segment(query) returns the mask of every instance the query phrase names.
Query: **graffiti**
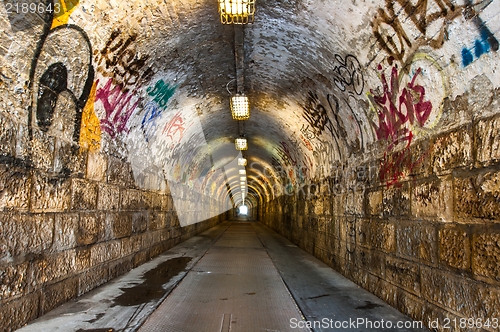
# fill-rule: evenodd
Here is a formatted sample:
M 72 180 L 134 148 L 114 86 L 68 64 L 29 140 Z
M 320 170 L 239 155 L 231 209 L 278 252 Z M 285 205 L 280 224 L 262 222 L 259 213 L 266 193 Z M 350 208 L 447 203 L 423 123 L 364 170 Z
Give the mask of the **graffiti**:
M 162 133 L 164 134 L 172 140 L 175 140 L 175 136 L 177 135 L 177 141 L 180 141 L 182 138 L 186 129 L 184 126 L 184 121 L 181 115 L 181 112 L 177 112 L 174 116 L 165 126 Z
M 383 89 L 382 95 L 375 96 L 373 90 L 367 95 L 375 114 L 378 119 L 378 123 L 375 123 L 372 118 L 369 119 L 375 131 L 378 140 L 387 140 L 389 144 L 381 166 L 380 179 L 390 185 L 396 184 L 402 175 L 402 168 L 406 167 L 410 169 L 417 165 L 411 165 L 411 160 L 408 158 L 409 154 L 410 145 L 413 139 L 413 133 L 410 126 L 418 126 L 423 127 L 426 123 L 430 116 L 432 111 L 432 106 L 431 102 L 425 100 L 425 89 L 423 86 L 416 84 L 416 80 L 421 72 L 421 68 L 417 69 L 410 82 L 408 82 L 406 87 L 400 88 L 400 78 L 397 68 L 393 66 L 391 72 L 390 80 L 388 81 L 383 71 L 381 74 L 381 78 Z M 404 146 L 401 152 L 391 155 L 391 153 L 400 143 Z M 377 68 L 382 72 L 382 65 Z
M 168 84 L 167 84 L 162 80 L 160 80 L 156 83 L 154 88 L 149 87 L 147 90 L 149 96 L 151 96 L 155 99 L 153 99 L 161 108 L 165 108 L 168 102 L 171 98 L 175 92 L 176 88 L 177 87 L 172 87 Z
M 309 140 L 308 140 L 302 135 L 300 135 L 300 137 L 302 141 L 302 142 L 306 147 L 309 151 L 313 151 L 313 149 L 312 145 Z
M 413 51 L 423 45 L 427 44 L 436 49 L 441 48 L 447 35 L 447 22 L 452 20 L 461 15 L 461 8 L 455 5 L 449 0 L 419 0 L 415 5 L 405 0 L 386 0 L 386 11 L 380 7 L 372 23 L 373 33 L 382 49 L 397 60 L 401 61 Z M 405 21 L 406 24 L 412 23 L 414 28 L 418 30 L 421 34 L 410 34 L 405 31 L 399 17 L 401 16 L 394 6 L 397 4 L 402 7 L 406 15 L 410 19 Z M 428 26 L 442 19 L 439 31 L 430 37 L 426 34 Z M 430 8 L 434 4 L 434 8 Z
M 84 108 L 82 116 L 82 129 L 80 135 L 80 146 L 83 148 L 88 149 L 92 151 L 100 149 L 101 133 L 100 124 L 99 120 L 96 115 L 94 107 L 94 103 L 96 95 L 97 84 L 94 83 L 86 105 Z
M 141 56 L 137 54 L 134 44 L 138 36 L 134 33 L 128 36 L 120 37 L 122 31 L 116 30 L 112 32 L 104 48 L 98 54 L 98 69 L 104 76 L 113 78 L 113 84 L 118 85 L 125 93 L 133 85 L 138 85 L 142 82 L 148 81 L 154 73 L 151 67 L 145 68 L 149 56 L 145 55 Z
M 335 161 L 335 152 L 331 145 L 325 140 L 317 139 L 314 146 L 313 156 L 316 161 L 318 165 L 332 165 Z M 317 176 L 323 178 L 329 175 L 328 170 L 325 170 L 322 166 L 317 169 Z
M 157 119 L 162 115 L 163 109 L 159 107 L 155 102 L 149 102 L 145 107 L 145 113 L 141 122 L 141 129 L 145 137 L 147 142 L 148 142 L 151 135 L 156 131 L 157 127 Z
M 466 20 L 472 20 L 472 21 L 478 30 L 481 38 L 476 40 L 474 44 L 473 50 L 464 47 L 462 50 L 462 63 L 464 67 L 468 66 L 470 64 L 474 61 L 474 54 L 476 59 L 492 50 L 496 52 L 499 48 L 499 43 L 498 41 L 479 16 L 478 10 L 472 5 L 471 0 L 465 0 L 466 4 L 464 9 L 463 14 Z M 491 3 L 491 0 L 486 3 L 485 7 Z
M 63 138 L 79 143 L 83 109 L 91 93 L 94 77 L 94 70 L 92 64 L 92 47 L 87 35 L 80 27 L 73 25 L 62 25 L 51 29 L 54 12 L 44 17 L 45 23 L 31 65 L 28 87 L 32 95 L 31 103 L 28 110 L 28 135 L 32 141 L 34 128 L 46 133 L 55 126 L 54 121 L 63 122 L 62 128 L 58 134 Z M 79 51 L 76 55 L 72 45 L 79 45 Z M 52 4 L 48 0 L 45 5 Z M 77 57 L 79 61 L 74 61 Z
M 280 142 L 280 143 L 279 147 L 275 148 L 275 150 L 278 156 L 283 162 L 285 165 L 290 166 L 295 166 L 297 165 L 297 161 L 296 157 L 293 156 L 286 142 Z
M 304 136 L 306 139 L 311 140 L 315 138 L 317 136 L 313 133 L 315 132 L 310 128 L 309 124 L 306 128 L 305 125 L 302 125 L 301 132 Z
M 310 90 L 305 106 L 303 106 L 304 112 L 303 117 L 311 127 L 315 137 L 320 136 L 326 128 L 330 132 L 333 137 L 336 137 L 336 133 L 333 124 L 328 116 L 326 108 L 321 104 L 317 95 Z
M 309 137 L 313 136 L 317 138 L 327 129 L 330 133 L 336 145 L 339 157 L 340 159 L 342 156 L 341 150 L 338 141 L 339 137 L 346 137 L 346 134 L 343 128 L 340 124 L 338 115 L 339 111 L 339 100 L 333 95 L 327 95 L 327 99 L 331 113 L 331 117 L 328 114 L 327 110 L 321 103 L 317 95 L 310 90 L 307 101 L 303 109 L 304 110 L 303 117 L 308 123 L 312 134 Z M 341 131 L 343 135 L 340 136 L 336 128 Z M 335 124 L 332 122 L 331 118 L 334 120 Z M 308 131 L 309 127 L 307 127 Z
M 54 0 L 54 6 L 55 12 L 54 19 L 52 23 L 52 28 L 63 25 L 67 24 L 70 16 L 79 4 L 79 0 Z M 56 9 L 59 8 L 59 10 Z
M 108 134 L 114 139 L 119 133 L 128 132 L 127 124 L 130 118 L 140 102 L 140 98 L 133 100 L 134 95 L 134 91 L 130 92 L 131 91 L 125 92 L 118 84 L 113 87 L 112 80 L 110 78 L 103 88 L 99 88 L 96 93 L 96 101 L 101 101 L 104 107 L 105 114 L 103 119 L 101 119 L 101 129 Z
M 153 97 L 153 101 L 148 103 L 145 108 L 145 113 L 141 122 L 141 129 L 147 141 L 149 141 L 149 138 L 153 132 L 155 132 L 157 128 L 157 122 L 160 118 L 166 109 L 167 104 L 173 95 L 175 91 L 176 87 L 171 87 L 167 84 L 165 84 L 163 80 L 159 80 L 154 87 L 148 87 L 146 91 L 147 91 L 148 95 Z
M 406 0 L 386 0 L 386 10 L 380 7 L 372 22 L 373 33 L 380 47 L 397 61 L 404 62 L 416 52 L 418 48 L 424 45 L 428 45 L 435 49 L 441 48 L 448 37 L 448 32 L 447 28 L 450 22 L 461 15 L 467 20 L 472 20 L 482 38 L 475 43 L 480 49 L 475 51 L 480 55 L 486 52 L 485 47 L 494 51 L 498 50 L 498 42 L 479 17 L 478 13 L 491 4 L 493 0 L 481 0 L 474 4 L 469 0 L 465 0 L 465 5 L 458 5 L 449 0 L 418 0 L 415 5 Z M 469 49 L 464 48 L 462 52 L 463 64 L 470 64 L 472 53 Z M 410 25 L 418 31 L 418 33 L 404 31 L 403 22 L 406 26 Z M 401 21 L 402 14 L 396 9 L 396 5 L 400 6 L 406 15 L 405 19 Z M 427 31 L 432 25 L 432 35 Z
M 337 54 L 336 53 L 335 58 L 340 64 L 333 69 L 333 80 L 336 86 L 342 91 L 346 91 L 347 86 L 352 86 L 354 90 L 357 95 L 361 95 L 363 91 L 364 87 L 364 78 L 362 73 L 361 66 L 357 58 L 352 55 L 348 55 L 344 58 Z

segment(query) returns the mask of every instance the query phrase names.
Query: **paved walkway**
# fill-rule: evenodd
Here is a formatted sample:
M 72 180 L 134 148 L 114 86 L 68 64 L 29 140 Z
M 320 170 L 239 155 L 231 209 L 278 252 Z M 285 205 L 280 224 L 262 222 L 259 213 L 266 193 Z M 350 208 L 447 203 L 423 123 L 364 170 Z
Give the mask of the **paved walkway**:
M 239 220 L 222 224 L 173 248 L 163 255 L 152 261 L 70 303 L 63 305 L 18 331 L 27 332 L 35 331 L 96 332 L 137 331 L 142 332 L 191 332 L 328 331 L 428 331 L 417 327 L 418 322 L 414 322 L 373 295 L 364 290 L 260 223 Z

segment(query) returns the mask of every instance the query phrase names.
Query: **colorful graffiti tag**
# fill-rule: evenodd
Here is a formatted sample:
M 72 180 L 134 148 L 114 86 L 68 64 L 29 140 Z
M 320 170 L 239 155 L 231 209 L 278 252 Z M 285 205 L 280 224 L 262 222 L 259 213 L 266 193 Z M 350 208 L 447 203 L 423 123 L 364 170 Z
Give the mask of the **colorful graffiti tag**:
M 412 126 L 423 127 L 426 123 L 430 116 L 432 111 L 432 105 L 430 101 L 425 100 L 425 88 L 415 82 L 421 72 L 421 68 L 417 69 L 410 81 L 403 87 L 399 86 L 401 82 L 398 70 L 394 65 L 391 70 L 390 78 L 388 80 L 383 70 L 380 64 L 378 68 L 381 72 L 381 77 L 383 92 L 379 96 L 372 90 L 367 94 L 377 121 L 370 119 L 378 140 L 384 140 L 388 142 L 388 146 L 383 159 L 380 170 L 380 180 L 389 185 L 397 184 L 400 178 L 404 175 L 402 171 L 404 167 L 411 169 L 416 166 L 412 162 L 410 158 L 410 145 L 414 137 L 412 130 Z M 391 153 L 402 144 L 403 148 L 398 153 Z

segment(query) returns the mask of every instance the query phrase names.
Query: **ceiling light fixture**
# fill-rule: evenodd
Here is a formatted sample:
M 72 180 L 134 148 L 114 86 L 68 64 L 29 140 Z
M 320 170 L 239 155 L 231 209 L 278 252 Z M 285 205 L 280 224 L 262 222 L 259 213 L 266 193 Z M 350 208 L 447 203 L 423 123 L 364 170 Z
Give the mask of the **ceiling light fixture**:
M 249 98 L 242 94 L 234 96 L 231 98 L 230 107 L 233 120 L 248 120 L 250 116 L 250 109 L 248 99 Z
M 235 141 L 235 145 L 237 150 L 241 151 L 249 149 L 248 148 L 248 144 L 246 139 L 244 138 L 237 138 Z
M 238 158 L 238 166 L 246 166 L 247 164 L 247 159 L 243 158 Z
M 220 20 L 222 24 L 244 24 L 253 23 L 254 19 L 255 9 L 255 0 L 219 0 L 219 8 Z

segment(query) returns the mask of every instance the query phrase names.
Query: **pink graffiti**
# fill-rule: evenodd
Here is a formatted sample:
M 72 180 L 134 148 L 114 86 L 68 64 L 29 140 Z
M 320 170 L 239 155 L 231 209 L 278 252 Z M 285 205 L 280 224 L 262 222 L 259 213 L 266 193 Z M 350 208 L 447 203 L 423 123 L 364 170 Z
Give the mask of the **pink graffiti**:
M 112 79 L 109 79 L 105 86 L 97 90 L 95 99 L 96 101 L 100 100 L 104 106 L 105 116 L 101 121 L 101 129 L 109 134 L 113 139 L 118 134 L 128 131 L 127 125 L 130 118 L 139 104 L 140 100 L 138 98 L 135 102 L 131 102 L 134 95 L 134 91 L 128 92 L 123 92 L 121 87 L 117 85 L 113 87 Z
M 175 135 L 179 133 L 179 137 L 178 140 L 181 140 L 186 129 L 185 127 L 184 129 L 184 121 L 182 117 L 181 116 L 181 112 L 178 112 L 165 126 L 163 132 L 164 133 L 173 140 Z
M 419 158 L 415 163 L 411 161 L 410 145 L 413 139 L 413 134 L 409 125 L 413 125 L 424 126 L 432 111 L 432 105 L 430 101 L 424 101 L 425 95 L 425 88 L 420 85 L 415 84 L 416 78 L 421 72 L 421 68 L 418 69 L 409 83 L 401 90 L 399 84 L 399 76 L 397 68 L 393 67 L 391 71 L 390 83 L 383 72 L 381 78 L 383 89 L 383 94 L 377 97 L 372 90 L 369 96 L 370 101 L 377 111 L 378 124 L 370 121 L 375 130 L 378 140 L 388 140 L 389 144 L 380 168 L 380 179 L 390 185 L 397 184 L 399 180 L 404 174 L 404 169 L 411 170 L 421 162 L 423 158 Z M 405 147 L 401 151 L 390 156 L 391 152 L 398 143 L 406 143 Z M 378 70 L 383 70 L 379 64 Z
M 411 140 L 411 135 L 406 123 L 415 124 L 415 120 L 418 125 L 423 126 L 430 116 L 432 109 L 432 104 L 428 101 L 424 101 L 425 95 L 425 88 L 414 83 L 421 71 L 421 67 L 417 70 L 408 86 L 404 88 L 400 92 L 398 71 L 396 67 L 393 67 L 389 84 L 384 73 L 381 74 L 381 78 L 384 92 L 381 96 L 375 96 L 372 90 L 370 97 L 372 104 L 376 106 L 379 124 L 371 123 L 374 125 L 378 140 L 382 139 L 389 140 L 395 144 L 402 138 Z M 379 65 L 379 71 L 382 67 Z

